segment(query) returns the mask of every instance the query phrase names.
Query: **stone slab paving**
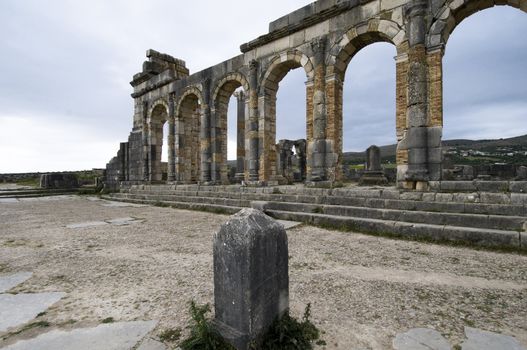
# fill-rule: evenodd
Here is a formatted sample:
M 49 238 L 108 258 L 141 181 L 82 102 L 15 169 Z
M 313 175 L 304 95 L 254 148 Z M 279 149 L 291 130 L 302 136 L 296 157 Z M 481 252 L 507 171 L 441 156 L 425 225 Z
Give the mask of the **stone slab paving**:
M 514 337 L 473 328 L 469 327 L 465 327 L 465 333 L 467 340 L 462 343 L 462 350 L 527 350 L 527 349 L 520 344 Z
M 302 224 L 303 223 L 295 221 L 281 220 L 275 220 L 282 224 L 286 230 L 296 227 Z
M 22 273 L 17 273 L 12 275 L 4 276 L 0 276 L 0 293 L 3 293 L 16 286 L 24 282 L 29 279 L 32 275 L 32 273 L 30 272 L 20 272 Z
M 122 202 L 108 201 L 104 200 L 102 204 L 101 205 L 105 207 L 142 207 L 146 206 L 146 205 L 131 203 Z
M 32 339 L 19 341 L 12 345 L 3 348 L 2 350 L 59 350 L 130 350 L 156 326 L 157 321 L 134 321 L 132 322 L 123 322 L 108 324 L 102 324 L 93 328 L 86 328 L 69 331 L 54 330 Z M 151 347 L 144 350 L 158 350 L 155 348 Z
M 150 338 L 146 338 L 136 350 L 166 350 L 167 348 L 164 344 L 160 342 Z
M 99 226 L 108 225 L 108 223 L 104 221 L 90 221 L 92 222 L 73 223 L 75 224 L 66 225 L 67 228 L 75 229 L 80 228 L 84 228 L 95 227 Z
M 50 292 L 48 293 L 24 294 L 0 294 L 0 332 L 4 332 L 10 328 L 23 324 L 35 318 L 40 313 L 44 311 L 64 297 L 67 294 L 60 292 Z
M 436 330 L 427 328 L 415 328 L 403 333 L 398 333 L 393 342 L 393 346 L 395 350 L 450 350 L 451 347 L 448 341 Z
M 102 221 L 96 221 L 77 223 L 66 225 L 67 228 L 76 229 L 81 228 L 85 228 L 101 226 L 108 225 L 108 224 L 118 226 L 124 226 L 142 222 L 145 221 L 140 219 L 129 217 L 125 217 L 123 218 L 118 218 Z

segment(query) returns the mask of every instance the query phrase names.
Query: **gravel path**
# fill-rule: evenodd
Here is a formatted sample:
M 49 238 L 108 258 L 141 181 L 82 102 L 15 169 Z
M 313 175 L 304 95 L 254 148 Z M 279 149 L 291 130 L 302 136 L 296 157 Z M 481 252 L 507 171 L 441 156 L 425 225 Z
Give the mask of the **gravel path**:
M 226 220 L 228 216 L 147 206 L 123 206 L 92 197 L 61 196 L 0 202 L 0 275 L 23 271 L 34 272 L 33 277 L 11 291 L 18 292 L 66 292 L 67 296 L 37 319 L 47 321 L 55 328 L 65 329 L 96 325 L 110 316 L 116 321 L 161 320 L 154 334 L 169 328 L 185 328 L 188 318 L 188 302 L 193 299 L 200 303 L 213 303 L 212 266 L 212 234 Z M 326 349 L 390 349 L 395 334 L 416 327 L 433 327 L 446 336 L 454 345 L 462 342 L 464 325 L 515 336 L 523 345 L 527 347 L 527 256 L 388 239 L 352 233 L 345 233 L 306 226 L 299 226 L 288 231 L 290 255 L 290 289 L 292 313 L 300 317 L 307 302 L 312 304 L 313 321 L 325 332 Z M 32 337 L 51 328 L 36 328 L 17 335 L 0 335 L 0 348 L 19 339 Z

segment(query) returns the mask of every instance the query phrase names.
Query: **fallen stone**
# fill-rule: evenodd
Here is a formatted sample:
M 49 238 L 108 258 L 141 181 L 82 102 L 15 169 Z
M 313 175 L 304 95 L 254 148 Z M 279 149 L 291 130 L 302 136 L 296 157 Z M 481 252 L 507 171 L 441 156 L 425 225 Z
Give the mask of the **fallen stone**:
M 64 350 L 130 350 L 156 326 L 157 321 L 135 321 L 133 322 L 123 322 L 108 324 L 102 324 L 93 328 L 76 329 L 71 331 L 54 330 L 29 340 L 22 340 L 10 346 L 3 348 L 3 350 L 55 350 L 59 349 Z M 158 350 L 155 348 L 145 348 L 148 350 Z
M 130 217 L 126 217 L 124 218 L 115 218 L 117 219 L 106 220 L 107 223 L 118 226 L 130 225 L 131 224 L 143 222 L 143 220 L 141 220 L 134 218 Z
M 137 204 L 133 203 L 121 202 L 108 201 L 104 201 L 104 202 L 102 205 L 102 206 L 107 207 L 143 207 L 146 205 Z
M 91 222 L 88 222 L 71 224 L 66 226 L 68 228 L 76 229 L 79 228 L 86 228 L 99 226 L 108 225 L 108 223 L 103 221 L 95 221 Z
M 0 198 L 0 203 L 16 203 L 20 201 L 16 198 Z
M 469 327 L 465 327 L 465 333 L 467 340 L 461 344 L 463 350 L 527 350 L 513 337 Z
M 16 286 L 24 282 L 32 276 L 32 272 L 23 272 L 19 273 L 7 276 L 0 277 L 0 293 L 3 293 Z
M 40 313 L 44 311 L 52 305 L 61 299 L 67 294 L 59 292 L 51 292 L 49 293 L 23 294 L 18 294 L 14 295 L 10 294 L 0 294 L 0 332 L 4 332 L 10 328 L 23 324 L 35 318 Z M 33 348 L 38 350 L 38 347 Z
M 283 225 L 286 230 L 296 227 L 302 224 L 303 223 L 295 221 L 281 220 L 277 220 L 279 223 Z
M 146 338 L 137 349 L 138 350 L 167 350 L 166 346 L 162 343 L 153 339 L 149 338 Z
M 393 342 L 393 346 L 395 350 L 450 350 L 451 348 L 449 343 L 440 333 L 433 329 L 423 328 L 415 328 L 403 333 L 398 333 Z

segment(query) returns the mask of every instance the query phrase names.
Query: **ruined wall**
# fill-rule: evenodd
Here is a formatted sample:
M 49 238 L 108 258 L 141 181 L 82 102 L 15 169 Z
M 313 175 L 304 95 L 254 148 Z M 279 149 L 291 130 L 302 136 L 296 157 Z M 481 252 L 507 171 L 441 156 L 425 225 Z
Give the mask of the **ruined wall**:
M 156 162 L 152 162 L 152 147 L 157 147 L 158 135 L 154 135 L 153 109 L 158 103 L 165 106 L 169 127 L 169 145 L 168 182 L 200 182 L 206 184 L 224 183 L 228 181 L 226 159 L 226 110 L 230 96 L 238 89 L 243 89 L 245 97 L 245 123 L 238 123 L 244 128 L 245 142 L 243 174 L 247 183 L 274 183 L 278 181 L 276 151 L 276 95 L 281 80 L 292 69 L 302 69 L 306 74 L 307 184 L 333 183 L 342 179 L 342 94 L 347 66 L 359 50 L 375 42 L 389 42 L 396 48 L 396 105 L 397 175 L 398 185 L 407 188 L 426 188 L 427 182 L 441 179 L 442 147 L 442 58 L 449 35 L 464 18 L 481 9 L 497 5 L 507 4 L 527 11 L 527 0 L 376 0 L 320 0 L 269 23 L 269 33 L 240 46 L 243 54 L 191 75 L 183 61 L 150 49 L 141 73 L 136 74 L 131 84 L 134 88 L 134 132 L 142 134 L 142 152 L 135 146 L 129 156 L 135 160 L 126 164 L 129 179 L 142 177 L 142 182 L 159 180 Z

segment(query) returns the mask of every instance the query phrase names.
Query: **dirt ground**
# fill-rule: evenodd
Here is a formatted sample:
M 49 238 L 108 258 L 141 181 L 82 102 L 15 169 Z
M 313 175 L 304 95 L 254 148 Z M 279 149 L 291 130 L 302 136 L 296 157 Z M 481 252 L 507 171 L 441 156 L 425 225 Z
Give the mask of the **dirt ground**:
M 111 316 L 115 321 L 160 320 L 154 334 L 160 334 L 164 329 L 185 328 L 188 321 L 188 304 L 191 299 L 201 303 L 213 303 L 212 235 L 228 216 L 147 206 L 118 206 L 94 197 L 60 196 L 13 201 L 0 199 L 0 275 L 26 271 L 35 273 L 31 279 L 15 288 L 14 292 L 38 292 L 63 291 L 68 295 L 37 319 L 49 322 L 53 328 L 74 328 L 94 325 Z M 389 239 L 304 226 L 288 230 L 291 310 L 294 315 L 300 316 L 307 303 L 312 303 L 312 317 L 315 324 L 324 331 L 325 349 L 390 349 L 395 334 L 417 327 L 433 327 L 447 337 L 453 345 L 462 342 L 464 325 L 515 336 L 523 345 L 527 347 L 527 256 Z M 106 225 L 72 228 L 66 226 L 74 224 L 115 219 L 129 217 L 140 220 L 127 226 Z M 36 328 L 14 335 L 0 334 L 0 347 L 45 332 L 50 328 Z

